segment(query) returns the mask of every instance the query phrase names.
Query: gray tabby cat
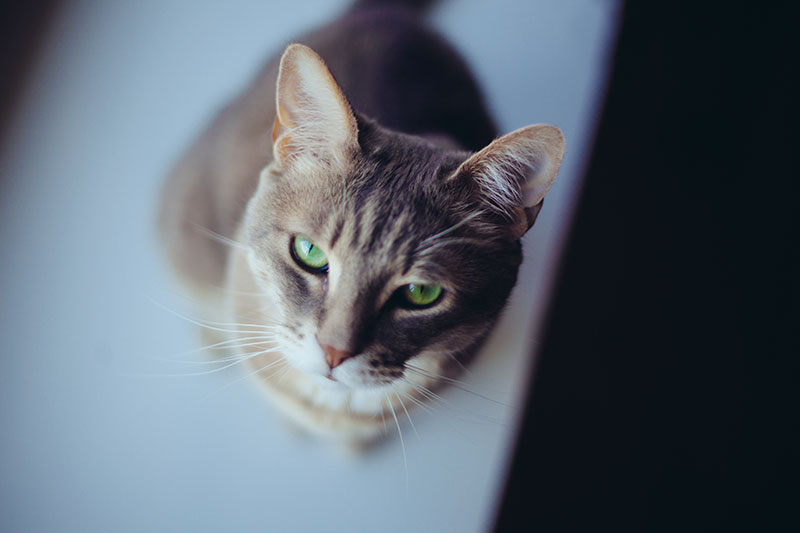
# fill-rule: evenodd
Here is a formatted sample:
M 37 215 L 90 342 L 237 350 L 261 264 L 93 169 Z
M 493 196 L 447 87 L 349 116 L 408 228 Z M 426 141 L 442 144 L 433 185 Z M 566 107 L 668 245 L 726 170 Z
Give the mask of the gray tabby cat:
M 220 342 L 233 350 L 230 361 L 244 361 L 285 413 L 304 428 L 349 441 L 366 441 L 384 432 L 383 417 L 420 401 L 470 359 L 495 324 L 514 285 L 521 260 L 520 238 L 533 224 L 559 168 L 565 145 L 559 129 L 548 125 L 529 126 L 495 139 L 495 131 L 477 88 L 460 57 L 425 25 L 412 2 L 358 2 L 341 19 L 287 47 L 280 59 L 270 62 L 246 91 L 222 111 L 176 167 L 164 191 L 160 223 L 169 260 L 190 286 L 213 300 L 221 315 L 214 329 L 228 333 Z

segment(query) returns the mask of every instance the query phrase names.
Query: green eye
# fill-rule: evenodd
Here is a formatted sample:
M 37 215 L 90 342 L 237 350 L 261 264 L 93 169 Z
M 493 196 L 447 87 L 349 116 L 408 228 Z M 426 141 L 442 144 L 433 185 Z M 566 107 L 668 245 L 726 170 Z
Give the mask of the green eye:
M 403 287 L 401 290 L 404 297 L 407 301 L 415 306 L 426 306 L 435 302 L 440 296 L 442 292 L 441 284 L 416 284 L 412 283 Z
M 311 242 L 308 238 L 302 236 L 298 236 L 294 238 L 291 249 L 294 259 L 303 267 L 311 271 L 321 273 L 327 272 L 328 268 L 328 260 L 324 252 Z

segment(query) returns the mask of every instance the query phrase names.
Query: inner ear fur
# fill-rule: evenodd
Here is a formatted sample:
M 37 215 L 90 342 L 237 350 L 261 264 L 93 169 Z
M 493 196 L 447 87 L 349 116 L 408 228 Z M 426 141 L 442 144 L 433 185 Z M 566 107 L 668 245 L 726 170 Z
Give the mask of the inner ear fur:
M 276 116 L 273 128 L 273 151 L 275 159 L 284 165 L 305 157 L 336 159 L 349 149 L 357 147 L 357 123 L 348 101 L 320 56 L 307 46 L 296 43 L 288 46 L 281 57 L 276 89 Z
M 480 201 L 490 210 L 508 221 L 508 229 L 512 238 L 518 239 L 532 226 L 542 206 L 544 196 L 556 178 L 565 150 L 565 142 L 560 130 L 552 125 L 538 124 L 518 129 L 497 139 L 462 163 L 454 174 L 459 179 L 470 179 L 477 187 Z

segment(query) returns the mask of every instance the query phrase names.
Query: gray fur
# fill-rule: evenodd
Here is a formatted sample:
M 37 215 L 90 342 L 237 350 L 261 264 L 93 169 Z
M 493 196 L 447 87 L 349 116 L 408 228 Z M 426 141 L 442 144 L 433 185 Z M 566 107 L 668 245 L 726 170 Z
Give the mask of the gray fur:
M 280 394 L 306 410 L 316 425 L 336 426 L 335 417 L 355 417 L 358 409 L 325 407 L 327 416 L 314 411 L 314 392 L 302 392 L 306 374 L 332 378 L 343 384 L 342 400 L 349 406 L 356 392 L 421 380 L 408 372 L 414 362 L 447 376 L 474 354 L 500 315 L 516 279 L 521 259 L 520 237 L 532 223 L 564 153 L 559 131 L 549 126 L 531 126 L 492 142 L 495 131 L 478 91 L 462 60 L 409 9 L 393 3 L 362 2 L 333 24 L 300 39 L 320 54 L 337 81 L 328 83 L 327 70 L 313 52 L 287 48 L 279 79 L 279 59 L 272 60 L 249 88 L 220 114 L 177 167 L 165 190 L 161 220 L 167 251 L 175 267 L 192 286 L 202 289 L 224 284 L 232 290 L 219 305 L 234 312 L 232 323 L 247 313 L 249 320 L 262 320 L 277 327 L 285 355 L 261 356 L 262 363 L 286 357 L 296 375 Z M 292 240 L 299 235 L 309 236 L 330 258 L 330 273 L 314 273 L 300 265 L 291 252 Z M 425 308 L 410 307 L 398 294 L 405 284 L 416 282 L 440 283 L 444 289 L 440 300 Z M 327 367 L 320 347 L 331 346 L 351 356 L 339 368 Z M 335 102 L 320 121 L 319 106 L 313 107 L 313 121 L 301 113 L 316 92 L 322 92 L 319 102 Z M 241 244 L 230 250 L 196 229 L 202 228 Z M 258 304 L 244 304 L 237 294 L 257 288 Z M 313 352 L 308 360 L 287 355 L 299 346 Z M 522 204 L 523 189 L 532 191 L 533 205 Z M 315 72 L 308 87 L 303 85 L 308 68 Z M 277 78 L 279 84 L 277 121 L 275 109 Z M 373 412 L 386 410 L 382 399 Z M 274 155 L 264 149 L 274 141 Z

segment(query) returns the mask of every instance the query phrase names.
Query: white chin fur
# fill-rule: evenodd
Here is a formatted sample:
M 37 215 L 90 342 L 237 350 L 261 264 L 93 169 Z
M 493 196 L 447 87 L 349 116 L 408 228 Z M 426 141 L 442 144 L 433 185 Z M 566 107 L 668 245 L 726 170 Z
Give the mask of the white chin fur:
M 329 368 L 323 351 L 309 331 L 304 331 L 303 340 L 295 339 L 291 343 L 287 343 L 291 348 L 287 349 L 284 354 L 291 365 L 298 370 L 308 375 L 318 385 L 335 390 L 350 390 L 380 386 L 382 383 L 374 380 L 369 374 L 365 364 L 358 357 L 344 361 L 341 365 L 333 369 L 331 373 L 335 381 L 328 379 Z

